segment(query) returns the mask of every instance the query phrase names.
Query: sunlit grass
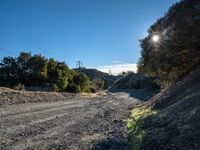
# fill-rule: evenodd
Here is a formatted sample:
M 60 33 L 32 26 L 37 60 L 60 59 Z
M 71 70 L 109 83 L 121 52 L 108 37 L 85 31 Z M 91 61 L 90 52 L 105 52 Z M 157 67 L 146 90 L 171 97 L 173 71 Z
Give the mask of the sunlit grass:
M 142 118 L 155 114 L 157 114 L 157 112 L 152 110 L 148 108 L 142 107 L 138 107 L 140 108 L 135 108 L 131 110 L 131 111 L 130 119 L 127 120 L 127 125 L 128 131 L 131 141 L 131 145 L 133 150 L 139 150 L 141 147 L 141 145 L 145 137 L 145 132 L 141 127 L 141 118 Z

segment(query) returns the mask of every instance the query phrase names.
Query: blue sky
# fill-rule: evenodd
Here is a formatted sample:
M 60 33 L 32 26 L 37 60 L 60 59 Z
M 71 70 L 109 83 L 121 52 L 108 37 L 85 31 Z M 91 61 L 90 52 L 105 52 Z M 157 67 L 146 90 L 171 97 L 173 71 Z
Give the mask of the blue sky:
M 136 64 L 140 56 L 140 48 L 138 40 L 143 38 L 147 34 L 146 32 L 150 25 L 154 23 L 159 17 L 163 16 L 170 6 L 178 0 L 0 0 L 0 47 L 10 52 L 6 52 L 0 49 L 0 57 L 11 55 L 15 56 L 19 54 L 20 51 L 29 51 L 33 53 L 40 53 L 48 58 L 52 57 L 61 61 L 65 61 L 71 68 L 75 67 L 77 60 L 81 60 L 84 62 L 84 66 L 89 67 L 102 68 L 106 71 L 106 66 L 113 66 L 125 64 Z

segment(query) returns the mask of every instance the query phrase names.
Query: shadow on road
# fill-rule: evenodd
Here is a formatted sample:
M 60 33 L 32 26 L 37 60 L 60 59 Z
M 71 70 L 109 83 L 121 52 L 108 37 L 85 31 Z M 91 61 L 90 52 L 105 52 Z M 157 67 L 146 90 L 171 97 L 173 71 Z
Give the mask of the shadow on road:
M 123 92 L 129 94 L 130 97 L 135 98 L 141 101 L 146 101 L 150 99 L 152 97 L 159 92 L 159 90 L 151 89 L 142 89 L 126 90 L 122 90 L 118 89 L 120 90 L 109 90 L 109 92 L 114 93 Z
M 124 136 L 120 135 L 112 138 L 109 138 L 105 140 L 99 142 L 93 145 L 94 146 L 90 149 L 93 150 L 126 150 L 130 149 L 128 147 L 128 142 L 124 140 L 123 139 L 122 137 Z

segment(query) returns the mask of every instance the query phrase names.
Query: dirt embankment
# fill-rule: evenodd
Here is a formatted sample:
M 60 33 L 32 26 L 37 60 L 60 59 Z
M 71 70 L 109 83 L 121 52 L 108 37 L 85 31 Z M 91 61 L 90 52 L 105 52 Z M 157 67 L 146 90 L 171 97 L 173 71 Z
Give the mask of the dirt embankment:
M 0 105 L 9 104 L 19 104 L 24 103 L 41 102 L 52 102 L 63 101 L 67 99 L 72 99 L 75 97 L 81 97 L 90 98 L 99 96 L 104 94 L 103 92 L 101 93 L 92 94 L 88 93 L 72 94 L 74 93 L 66 93 L 48 92 L 38 92 L 20 91 L 15 90 L 3 87 L 0 87 Z
M 136 148 L 143 150 L 177 150 L 196 150 L 200 149 L 200 69 L 193 72 L 184 79 L 180 81 L 168 88 L 164 90 L 158 94 L 149 101 L 143 104 L 140 109 L 142 108 L 143 114 L 137 112 L 138 110 L 137 108 L 133 109 L 132 114 L 133 117 L 130 126 L 131 136 L 133 141 L 139 141 L 140 143 Z M 137 138 L 136 134 L 141 137 L 142 138 Z M 137 124 L 133 122 L 137 120 Z M 138 122 L 138 117 L 140 118 Z M 138 124 L 140 125 L 138 128 Z M 137 129 L 134 128 L 137 127 Z

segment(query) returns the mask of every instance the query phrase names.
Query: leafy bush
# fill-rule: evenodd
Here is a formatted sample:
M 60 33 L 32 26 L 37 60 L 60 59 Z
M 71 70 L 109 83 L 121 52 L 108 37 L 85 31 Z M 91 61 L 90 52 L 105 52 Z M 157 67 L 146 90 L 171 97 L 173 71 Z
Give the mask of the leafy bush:
M 34 86 L 36 87 L 50 85 L 49 87 L 54 91 L 62 91 L 79 92 L 84 92 L 88 91 L 89 80 L 85 74 L 84 73 L 76 72 L 72 70 L 71 71 L 65 63 L 66 62 L 59 62 L 55 60 L 52 58 L 48 59 L 40 55 L 33 55 L 32 57 L 31 53 L 22 52 L 19 56 L 15 58 L 11 57 L 4 57 L 2 62 L 3 62 L 0 67 L 0 86 L 13 86 L 19 83 L 28 87 L 32 87 Z M 14 88 L 16 88 L 21 89 L 20 85 L 19 85 Z
M 96 83 L 95 83 L 96 81 L 100 83 L 100 85 L 98 85 L 98 86 L 100 90 L 102 89 L 102 85 L 104 90 L 107 89 L 113 85 L 118 78 L 119 80 L 119 76 L 110 75 L 106 73 L 104 73 L 95 69 L 81 68 L 78 69 L 74 69 L 76 70 L 74 71 L 81 72 L 87 75 L 87 76 L 94 85 L 94 87 Z
M 126 74 L 126 75 L 116 82 L 115 86 L 114 88 L 126 90 L 139 89 L 159 89 L 159 87 L 154 83 L 154 79 L 152 78 L 147 77 L 142 74 L 139 73 L 129 72 L 127 73 Z
M 58 86 L 55 84 L 54 83 L 51 87 L 51 90 L 55 92 L 58 92 L 59 90 Z
M 81 91 L 81 89 L 79 85 L 74 84 L 70 84 L 68 87 L 67 91 L 74 93 L 80 93 Z
M 89 83 L 89 79 L 88 78 L 85 74 L 81 72 L 77 72 L 73 77 L 73 81 L 74 85 L 79 85 L 75 88 L 79 88 L 77 89 L 81 91 L 79 92 L 84 92 L 88 90 Z

